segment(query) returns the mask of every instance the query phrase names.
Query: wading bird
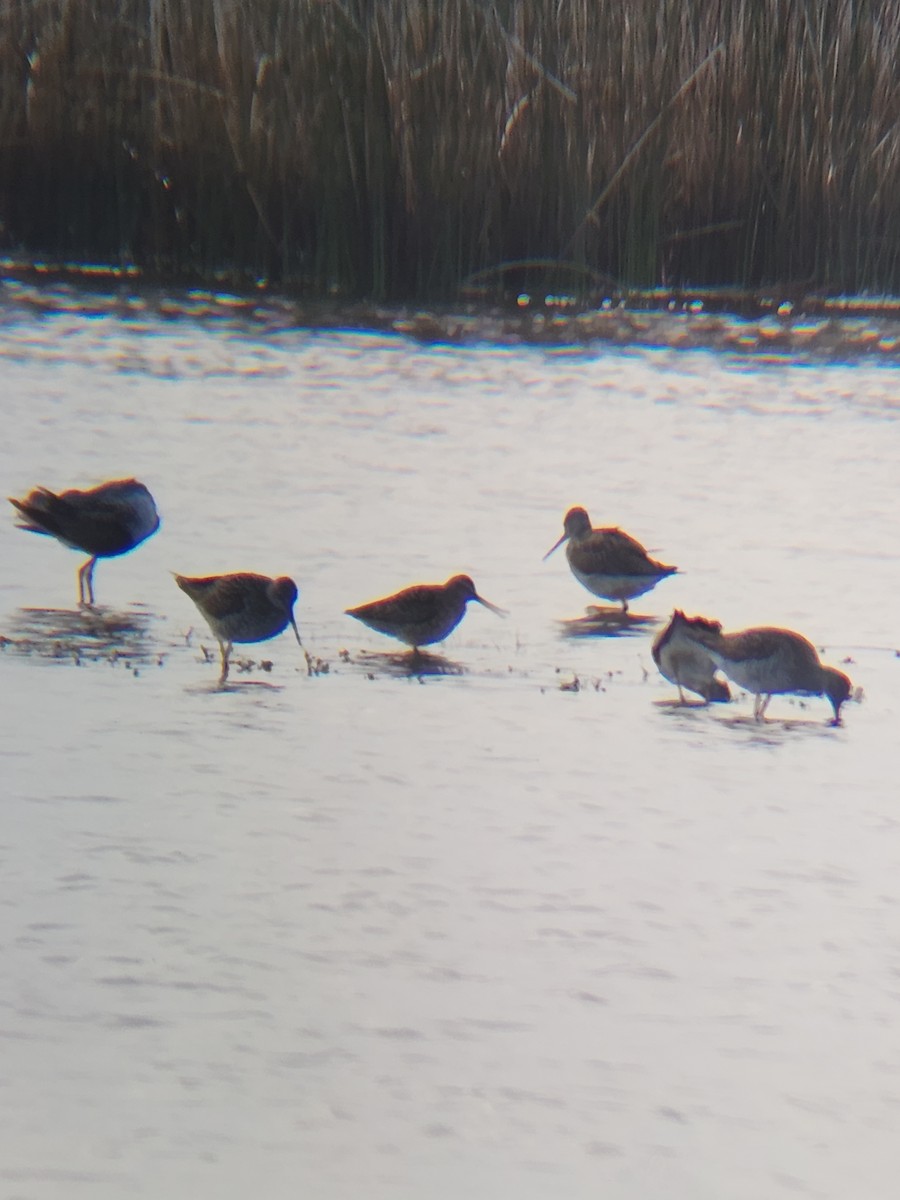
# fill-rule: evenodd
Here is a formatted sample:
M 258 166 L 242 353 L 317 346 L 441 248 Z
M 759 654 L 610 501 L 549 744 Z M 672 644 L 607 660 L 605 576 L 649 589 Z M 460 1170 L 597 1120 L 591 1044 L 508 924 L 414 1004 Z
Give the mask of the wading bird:
M 572 574 L 589 591 L 596 596 L 621 603 L 623 615 L 628 612 L 628 600 L 645 594 L 663 579 L 677 572 L 677 568 L 653 560 L 642 545 L 629 535 L 617 528 L 592 528 L 585 508 L 573 507 L 565 514 L 563 535 L 544 556 L 545 561 L 563 542 L 567 542 L 566 555 Z
M 395 594 L 344 611 L 371 628 L 406 643 L 416 652 L 423 646 L 442 641 L 454 630 L 464 616 L 468 602 L 474 600 L 499 616 L 506 616 L 505 612 L 479 595 L 471 578 L 465 575 L 456 575 L 443 584 L 422 584 L 409 587 Z
M 687 619 L 681 611 L 676 610 L 665 628 L 657 634 L 652 645 L 652 656 L 661 674 L 678 687 L 679 697 L 682 703 L 686 703 L 682 688 L 698 693 L 706 702 L 726 702 L 731 699 L 728 684 L 716 676 L 716 665 L 709 653 L 699 642 L 685 632 L 684 624 Z M 721 633 L 721 625 L 717 622 L 709 622 L 702 618 L 694 618 L 695 622 L 704 621 L 711 633 Z
M 298 590 L 292 578 L 282 577 L 274 579 L 253 573 L 234 573 L 217 576 L 193 578 L 175 574 L 176 583 L 192 599 L 210 627 L 219 644 L 221 655 L 221 674 L 218 682 L 221 687 L 228 677 L 229 659 L 234 643 L 252 643 L 270 640 L 291 625 L 301 648 L 302 644 L 292 609 L 298 597 Z
M 754 719 L 762 721 L 772 694 L 826 695 L 832 706 L 835 725 L 840 724 L 840 709 L 851 695 L 852 685 L 846 673 L 822 664 L 814 647 L 806 638 L 791 630 L 771 627 L 760 627 L 727 634 L 721 632 L 721 626 L 704 618 L 688 618 L 680 614 L 681 633 L 703 647 L 717 666 L 736 684 L 754 694 Z
M 88 491 L 72 490 L 57 494 L 44 487 L 35 488 L 24 500 L 9 498 L 22 519 L 19 528 L 53 537 L 65 545 L 88 554 L 89 558 L 78 571 L 79 604 L 86 607 L 94 604 L 92 577 L 96 559 L 123 555 L 138 546 L 159 528 L 159 517 L 153 497 L 145 485 L 133 479 L 106 482 Z

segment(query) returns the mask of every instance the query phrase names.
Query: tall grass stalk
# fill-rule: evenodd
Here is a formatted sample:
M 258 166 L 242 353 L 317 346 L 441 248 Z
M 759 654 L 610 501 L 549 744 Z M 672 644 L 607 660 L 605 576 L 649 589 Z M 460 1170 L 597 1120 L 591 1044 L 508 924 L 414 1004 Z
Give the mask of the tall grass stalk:
M 622 286 L 788 285 L 809 290 L 900 291 L 900 4 L 893 0 L 349 0 L 0 0 L 0 247 L 29 255 L 133 263 L 161 278 L 264 278 L 317 296 L 452 297 L 467 278 L 571 288 L 573 280 L 615 279 Z

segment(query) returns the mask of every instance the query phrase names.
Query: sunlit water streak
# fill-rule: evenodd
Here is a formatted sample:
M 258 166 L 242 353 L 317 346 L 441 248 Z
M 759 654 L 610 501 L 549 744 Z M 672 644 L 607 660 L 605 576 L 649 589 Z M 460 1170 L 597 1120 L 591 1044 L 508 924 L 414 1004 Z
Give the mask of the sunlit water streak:
M 163 515 L 161 531 L 131 555 L 97 564 L 98 618 L 73 614 L 78 555 L 0 522 L 0 669 L 4 677 L 0 757 L 7 815 L 0 838 L 0 926 L 3 936 L 0 1192 L 18 1197 L 241 1196 L 451 1196 L 892 1197 L 900 1040 L 900 830 L 897 813 L 897 374 L 887 367 L 752 362 L 701 352 L 422 346 L 397 336 L 310 332 L 128 312 L 85 317 L 77 308 L 49 315 L 6 309 L 0 333 L 7 435 L 0 448 L 6 494 L 134 475 L 149 485 Z M 652 635 L 674 606 L 720 618 L 729 627 L 775 622 L 804 631 L 866 691 L 835 731 L 824 700 L 773 699 L 765 727 L 750 721 L 751 703 L 680 709 L 649 658 Z M 571 503 L 632 533 L 681 573 L 639 600 L 626 636 L 572 636 L 590 603 L 560 555 L 541 563 Z M 218 693 L 215 642 L 170 576 L 230 570 L 292 575 L 300 586 L 299 627 L 318 671 L 312 674 L 291 635 L 238 650 L 232 689 Z M 475 605 L 426 670 L 409 671 L 399 646 L 344 617 L 343 609 L 418 581 L 442 581 L 460 571 L 511 615 L 504 621 Z

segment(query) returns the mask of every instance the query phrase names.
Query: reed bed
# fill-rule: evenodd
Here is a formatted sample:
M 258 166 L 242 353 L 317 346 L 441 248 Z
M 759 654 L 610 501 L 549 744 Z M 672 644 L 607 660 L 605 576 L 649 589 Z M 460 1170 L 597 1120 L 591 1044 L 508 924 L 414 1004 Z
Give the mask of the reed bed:
M 606 294 L 626 287 L 779 286 L 800 290 L 897 293 L 900 287 L 900 0 L 256 0 L 0 0 L 0 245 L 18 254 L 135 265 L 153 278 L 263 280 L 312 295 L 417 298 L 538 288 Z

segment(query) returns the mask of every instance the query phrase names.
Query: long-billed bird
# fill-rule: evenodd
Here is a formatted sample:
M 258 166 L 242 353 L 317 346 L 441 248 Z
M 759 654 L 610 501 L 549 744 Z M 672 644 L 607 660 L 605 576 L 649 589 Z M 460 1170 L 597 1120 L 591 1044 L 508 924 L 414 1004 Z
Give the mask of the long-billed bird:
M 630 535 L 617 528 L 593 528 L 585 508 L 573 507 L 565 514 L 563 534 L 544 556 L 545 561 L 563 542 L 567 542 L 566 555 L 572 574 L 589 591 L 596 596 L 621 603 L 623 616 L 628 610 L 628 601 L 651 590 L 663 579 L 675 573 L 678 568 L 660 563 L 651 558 L 644 547 Z
M 506 616 L 505 612 L 479 595 L 471 578 L 466 575 L 456 575 L 443 584 L 420 584 L 409 587 L 393 595 L 346 610 L 346 613 L 375 630 L 404 642 L 416 652 L 423 646 L 442 641 L 454 630 L 461 620 L 470 601 L 476 601 L 497 615 Z
M 221 655 L 220 687 L 227 681 L 230 656 L 234 643 L 254 643 L 268 640 L 278 635 L 290 624 L 299 644 L 303 647 L 292 609 L 298 597 L 298 590 L 293 580 L 287 577 L 272 578 L 252 573 L 234 573 L 198 578 L 175 575 L 176 584 L 192 599 L 210 627 L 219 644 Z

